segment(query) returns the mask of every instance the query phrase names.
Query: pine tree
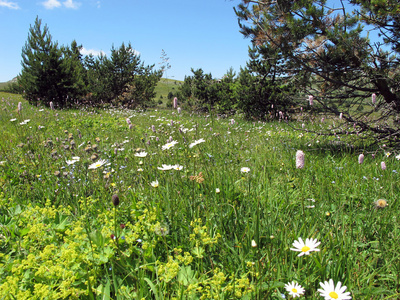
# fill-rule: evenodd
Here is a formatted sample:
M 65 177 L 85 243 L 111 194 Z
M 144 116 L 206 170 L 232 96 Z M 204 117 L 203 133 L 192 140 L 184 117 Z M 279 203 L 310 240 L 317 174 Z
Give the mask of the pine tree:
M 336 121 L 336 127 L 331 127 L 324 132 L 320 131 L 317 133 L 329 135 L 353 135 L 357 137 L 373 134 L 376 141 L 400 143 L 400 125 L 398 121 L 400 110 L 399 67 L 400 47 L 399 20 L 400 4 L 398 0 L 377 1 L 363 0 L 332 1 L 322 0 L 262 0 L 256 1 L 242 0 L 236 11 L 239 20 L 240 30 L 243 35 L 251 39 L 254 48 L 264 61 L 269 61 L 274 51 L 273 59 L 278 59 L 278 64 L 271 70 L 290 80 L 291 84 L 298 92 L 292 96 L 303 101 L 305 107 L 308 96 L 312 94 L 314 101 L 313 110 L 318 109 L 328 118 L 341 119 L 340 123 Z M 377 97 L 376 103 L 370 100 L 374 93 Z M 374 41 L 369 38 L 374 36 Z
M 19 79 L 19 83 L 24 92 L 23 95 L 31 104 L 43 104 L 48 105 L 51 101 L 57 106 L 64 107 L 70 104 L 71 99 L 80 94 L 81 90 L 77 88 L 79 76 L 75 77 L 77 70 L 77 54 L 79 47 L 75 46 L 70 49 L 66 47 L 59 48 L 57 43 L 52 41 L 52 37 L 49 32 L 47 25 L 42 27 L 42 21 L 37 17 L 33 26 L 30 26 L 28 38 L 22 50 L 22 70 Z

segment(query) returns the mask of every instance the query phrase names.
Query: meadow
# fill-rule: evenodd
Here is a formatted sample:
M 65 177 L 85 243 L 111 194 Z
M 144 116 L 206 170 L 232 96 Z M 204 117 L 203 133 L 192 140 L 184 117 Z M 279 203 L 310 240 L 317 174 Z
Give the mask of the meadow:
M 248 122 L 239 115 L 226 117 L 160 108 L 143 111 L 87 109 L 58 111 L 43 107 L 32 107 L 18 95 L 0 93 L 0 299 L 292 299 L 400 299 L 400 255 L 398 248 L 400 238 L 399 203 L 400 153 L 381 145 L 371 149 L 364 146 L 361 137 L 321 137 L 306 131 L 330 125 L 305 114 L 298 117 L 299 124 L 304 124 L 304 131 L 295 130 L 284 122 Z

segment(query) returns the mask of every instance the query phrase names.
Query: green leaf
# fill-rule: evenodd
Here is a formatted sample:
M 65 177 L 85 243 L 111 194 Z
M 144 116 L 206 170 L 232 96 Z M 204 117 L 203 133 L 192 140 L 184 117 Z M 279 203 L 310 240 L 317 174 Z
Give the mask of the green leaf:
M 181 267 L 178 273 L 177 278 L 178 280 L 181 284 L 186 286 L 194 281 L 195 277 L 194 271 L 191 268 L 191 266 L 184 266 L 186 267 Z
M 108 280 L 102 292 L 102 300 L 104 300 L 111 299 L 110 292 L 110 280 Z
M 160 299 L 159 298 L 156 287 L 155 286 L 153 282 L 151 282 L 151 280 L 146 277 L 144 279 L 150 287 L 150 288 L 153 293 L 156 300 Z
M 19 236 L 22 237 L 26 235 L 28 232 L 29 234 L 30 229 L 29 228 L 25 228 L 19 231 Z
M 202 247 L 195 247 L 192 251 L 192 252 L 196 257 L 200 259 L 204 257 L 203 255 L 205 251 L 204 250 Z

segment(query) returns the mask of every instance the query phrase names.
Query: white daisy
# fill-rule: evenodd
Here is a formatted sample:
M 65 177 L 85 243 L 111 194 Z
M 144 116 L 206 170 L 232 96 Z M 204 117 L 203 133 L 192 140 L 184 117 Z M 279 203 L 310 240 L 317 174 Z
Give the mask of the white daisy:
M 290 283 L 285 284 L 285 288 L 293 298 L 299 297 L 304 294 L 305 290 L 303 287 L 296 282 L 294 281 L 293 281 Z
M 134 156 L 139 157 L 146 157 L 147 156 L 147 152 L 143 151 L 142 152 L 136 153 L 135 152 Z
M 172 169 L 178 170 L 182 170 L 183 168 L 184 167 L 178 164 L 177 164 L 172 166 L 174 168 Z
M 29 121 L 30 123 L 30 119 L 26 119 L 28 120 L 24 120 L 24 121 L 19 124 L 21 125 L 26 125 Z
M 144 169 L 140 168 L 136 170 L 139 172 L 143 172 L 143 170 Z
M 71 165 L 78 161 L 80 161 L 80 157 L 76 156 L 73 156 L 71 160 L 67 160 L 66 163 L 69 165 Z
M 303 238 L 299 238 L 299 239 L 294 241 L 292 245 L 296 248 L 290 248 L 290 250 L 299 252 L 301 253 L 297 256 L 308 255 L 313 251 L 320 251 L 320 249 L 316 248 L 316 247 L 321 243 L 316 240 L 318 239 L 312 239 L 307 238 L 305 244 L 302 239 Z
M 344 291 L 348 288 L 346 286 L 342 286 L 340 281 L 337 283 L 336 288 L 334 282 L 331 278 L 328 283 L 328 280 L 323 283 L 321 281 L 320 286 L 323 288 L 317 290 L 319 291 L 321 296 L 325 298 L 325 300 L 329 300 L 333 299 L 340 300 L 345 300 L 352 299 L 351 295 L 350 297 L 350 292 L 346 292 Z
M 218 193 L 220 193 L 220 189 L 218 188 L 216 188 L 215 192 Z
M 160 170 L 165 171 L 170 170 L 174 168 L 174 166 L 170 165 L 162 164 L 162 167 L 156 167 Z
M 241 170 L 242 173 L 249 173 L 250 172 L 250 168 L 246 167 L 242 167 Z
M 190 147 L 188 148 L 191 148 L 198 144 L 205 142 L 206 141 L 202 138 L 198 140 L 196 140 L 188 146 Z
M 400 160 L 400 154 L 398 154 L 398 155 L 394 157 L 398 160 Z
M 172 141 L 162 146 L 162 150 L 170 149 L 171 148 L 179 142 L 176 141 Z
M 159 185 L 158 180 L 154 180 L 156 181 L 153 181 L 150 183 L 152 187 L 157 188 Z
M 11 121 L 9 122 L 14 122 L 18 119 L 14 118 L 9 120 Z
M 99 159 L 101 160 L 99 160 L 95 163 L 91 164 L 88 168 L 89 169 L 96 169 L 106 164 L 107 161 L 105 160 Z

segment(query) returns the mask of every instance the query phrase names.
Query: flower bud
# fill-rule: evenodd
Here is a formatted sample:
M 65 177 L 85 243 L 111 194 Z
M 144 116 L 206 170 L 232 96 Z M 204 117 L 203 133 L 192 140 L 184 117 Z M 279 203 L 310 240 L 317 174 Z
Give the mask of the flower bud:
M 112 197 L 112 202 L 115 207 L 119 205 L 120 201 L 118 195 L 114 194 Z

